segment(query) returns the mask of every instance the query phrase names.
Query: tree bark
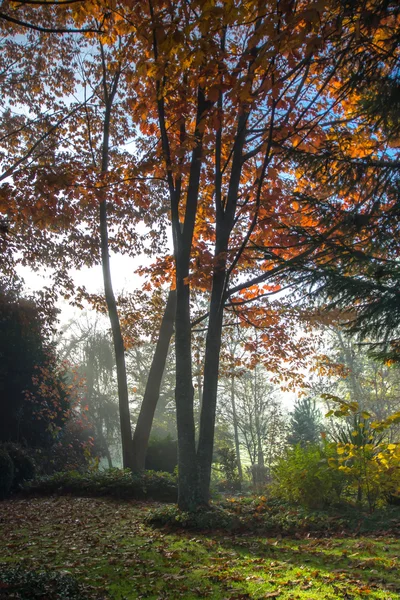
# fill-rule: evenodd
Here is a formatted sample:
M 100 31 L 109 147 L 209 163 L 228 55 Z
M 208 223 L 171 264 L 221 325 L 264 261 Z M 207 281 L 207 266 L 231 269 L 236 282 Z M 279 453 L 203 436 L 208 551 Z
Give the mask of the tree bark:
M 199 497 L 202 503 L 208 504 L 209 498 L 214 439 L 219 367 L 225 295 L 227 283 L 229 279 L 230 272 L 227 271 L 227 253 L 230 235 L 234 224 L 238 193 L 242 169 L 242 151 L 246 134 L 247 115 L 245 111 L 238 116 L 237 134 L 234 145 L 230 178 L 225 209 L 220 202 L 216 207 L 216 219 L 215 264 L 212 285 L 205 353 L 203 399 L 197 455 Z
M 139 415 L 133 437 L 133 449 L 134 457 L 133 470 L 137 472 L 145 470 L 145 461 L 151 429 L 157 404 L 159 399 L 160 389 L 171 339 L 173 334 L 176 309 L 176 290 L 170 290 L 165 310 L 160 327 L 159 334 L 148 377 L 145 391 Z
M 202 405 L 203 390 L 202 385 L 202 374 L 201 363 L 200 350 L 199 348 L 196 359 L 197 365 L 197 371 L 196 375 L 197 379 L 198 394 L 199 406 L 199 415 L 201 415 Z
M 116 364 L 119 407 L 123 465 L 123 467 L 132 469 L 134 465 L 131 426 L 129 404 L 129 399 L 125 359 L 125 351 L 116 302 L 112 286 L 111 273 L 108 249 L 108 235 L 106 205 L 106 201 L 104 199 L 100 204 L 100 215 L 101 247 L 103 278 L 105 295 L 111 327 L 113 340 Z
M 235 445 L 237 460 L 238 472 L 240 481 L 244 480 L 243 479 L 243 473 L 241 460 L 240 453 L 240 446 L 238 425 L 237 418 L 235 398 L 235 378 L 232 372 L 231 379 L 231 402 L 233 422 L 234 434 Z
M 178 442 L 178 505 L 181 510 L 192 511 L 199 506 L 197 480 L 195 434 L 194 409 L 194 392 L 192 378 L 191 331 L 189 297 L 189 286 L 184 284 L 184 278 L 177 276 L 177 304 L 175 329 L 176 367 L 176 382 L 175 395 Z
M 108 235 L 107 206 L 106 196 L 103 189 L 98 190 L 100 204 L 99 211 L 101 255 L 102 267 L 105 296 L 112 333 L 116 364 L 118 393 L 123 467 L 132 469 L 134 465 L 128 391 L 125 357 L 125 351 L 116 301 L 112 284 L 109 251 Z M 106 106 L 103 127 L 102 155 L 101 160 L 101 174 L 105 175 L 109 168 L 109 153 L 110 133 L 111 111 L 119 80 L 119 71 L 115 74 L 112 85 L 111 90 L 108 90 L 106 66 L 103 59 L 103 77 L 104 99 Z
M 257 442 L 257 465 L 263 469 L 265 465 L 263 448 L 262 443 L 262 434 L 260 424 L 260 414 L 259 393 L 258 386 L 257 369 L 257 365 L 254 369 L 254 395 L 255 417 L 256 434 Z
M 221 342 L 222 336 L 223 310 L 223 296 L 225 289 L 225 270 L 221 269 L 214 275 L 212 292 L 210 305 L 209 320 L 206 342 L 204 372 L 203 401 L 200 422 L 199 440 L 197 452 L 198 478 L 199 497 L 204 505 L 209 503 L 209 495 L 214 438 L 216 409 Z

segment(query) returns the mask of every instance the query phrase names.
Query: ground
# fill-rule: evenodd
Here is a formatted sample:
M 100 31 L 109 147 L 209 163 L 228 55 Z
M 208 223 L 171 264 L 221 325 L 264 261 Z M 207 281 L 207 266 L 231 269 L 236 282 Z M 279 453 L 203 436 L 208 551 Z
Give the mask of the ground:
M 243 533 L 234 535 L 220 532 L 202 534 L 154 529 L 144 523 L 145 514 L 155 505 L 135 502 L 87 498 L 52 497 L 46 498 L 17 499 L 0 502 L 0 572 L 11 564 L 22 564 L 26 570 L 48 569 L 71 574 L 81 582 L 90 597 L 118 600 L 149 599 L 209 598 L 220 600 L 278 598 L 282 600 L 340 599 L 349 600 L 362 598 L 391 600 L 400 599 L 400 540 L 392 536 L 311 538 L 307 536 L 276 538 Z

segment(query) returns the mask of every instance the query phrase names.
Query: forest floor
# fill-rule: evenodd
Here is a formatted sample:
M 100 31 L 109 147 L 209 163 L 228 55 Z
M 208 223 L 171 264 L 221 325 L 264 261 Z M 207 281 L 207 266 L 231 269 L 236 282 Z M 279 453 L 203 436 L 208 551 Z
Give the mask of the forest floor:
M 400 540 L 393 535 L 387 534 L 317 537 L 305 533 L 294 537 L 273 537 L 242 533 L 231 534 L 223 532 L 196 533 L 178 530 L 153 529 L 143 520 L 154 504 L 94 498 L 51 497 L 14 499 L 0 502 L 0 598 L 19 598 L 1 578 L 1 574 L 14 565 L 20 565 L 24 570 L 37 571 L 48 570 L 71 575 L 81 583 L 87 598 L 125 600 L 146 598 L 155 600 L 209 598 L 217 600 L 235 600 L 277 598 L 281 600 L 341 599 L 348 600 L 363 598 L 389 600 L 400 599 Z M 50 595 L 42 597 L 52 600 Z

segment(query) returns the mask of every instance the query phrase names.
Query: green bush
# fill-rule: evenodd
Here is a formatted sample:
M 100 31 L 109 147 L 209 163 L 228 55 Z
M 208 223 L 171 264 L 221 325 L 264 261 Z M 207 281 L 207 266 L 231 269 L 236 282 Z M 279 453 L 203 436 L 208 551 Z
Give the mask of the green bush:
M 343 490 L 346 484 L 346 474 L 330 467 L 328 462 L 335 452 L 334 445 L 327 444 L 323 447 L 311 444 L 301 448 L 299 444 L 291 448 L 287 448 L 284 455 L 279 459 L 274 471 L 274 480 L 270 490 L 273 495 L 288 502 L 297 503 L 310 508 L 322 508 L 339 501 Z
M 0 499 L 5 498 L 9 493 L 11 489 L 13 481 L 14 475 L 14 468 L 13 463 L 8 453 L 4 449 L 0 449 Z
M 44 599 L 51 600 L 86 600 L 87 596 L 83 594 L 77 582 L 71 575 L 59 573 L 26 571 L 20 567 L 14 568 L 1 569 L 0 574 L 0 600 L 10 600 L 11 598 L 15 600 L 40 600 Z
M 400 534 L 400 509 L 396 507 L 385 508 L 373 514 L 360 512 L 359 508 L 346 505 L 340 506 L 339 510 L 334 507 L 323 510 L 311 509 L 287 503 L 280 499 L 263 496 L 251 496 L 253 497 L 227 498 L 214 504 L 211 508 L 189 513 L 181 511 L 175 506 L 164 506 L 147 512 L 146 522 L 155 527 L 204 531 L 216 531 L 243 532 L 249 534 L 272 536 L 281 535 L 289 536 L 310 534 L 326 536 L 346 532 L 350 535 L 357 533 L 365 534 L 387 531 L 389 527 L 392 535 Z
M 169 435 L 164 438 L 151 438 L 148 446 L 145 465 L 147 470 L 173 473 L 177 465 L 178 453 L 177 440 L 175 440 Z
M 110 496 L 120 498 L 143 500 L 148 499 L 167 502 L 177 502 L 177 484 L 176 477 L 168 473 L 164 473 L 147 471 L 142 474 L 133 474 L 127 469 L 109 469 L 109 470 L 86 473 L 81 473 L 76 471 L 57 473 L 51 476 L 40 478 L 24 486 L 26 492 L 41 495 L 57 495 L 71 494 L 77 496 Z
M 34 460 L 29 455 L 26 450 L 17 444 L 12 443 L 8 443 L 3 445 L 3 449 L 7 452 L 13 463 L 14 469 L 14 476 L 12 485 L 12 489 L 17 490 L 24 481 L 32 480 L 35 476 L 36 469 Z
M 196 512 L 185 512 L 180 510 L 175 506 L 168 506 L 150 511 L 148 515 L 145 519 L 147 523 L 157 527 L 161 527 L 165 526 L 170 527 L 201 531 L 213 531 L 217 530 L 234 531 L 244 530 L 244 526 L 241 520 L 238 516 L 222 507 L 205 508 L 197 510 Z

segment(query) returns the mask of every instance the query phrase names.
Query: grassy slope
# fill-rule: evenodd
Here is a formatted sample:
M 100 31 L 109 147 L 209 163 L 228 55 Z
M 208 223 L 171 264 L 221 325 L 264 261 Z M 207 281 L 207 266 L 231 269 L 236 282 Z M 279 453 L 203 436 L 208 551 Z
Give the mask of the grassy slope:
M 143 517 L 152 505 L 101 499 L 73 498 L 60 497 L 15 500 L 0 502 L 0 568 L 6 564 L 21 563 L 28 569 L 55 569 L 70 573 L 87 585 L 92 586 L 93 597 L 124 599 L 152 598 L 156 599 L 207 598 L 218 600 L 278 598 L 282 600 L 341 599 L 349 600 L 359 598 L 400 600 L 399 564 L 400 560 L 400 541 L 393 537 L 376 537 L 301 539 L 291 538 L 277 539 L 247 535 L 170 533 L 153 529 L 143 523 Z

